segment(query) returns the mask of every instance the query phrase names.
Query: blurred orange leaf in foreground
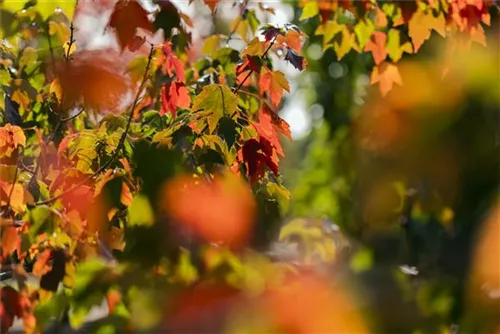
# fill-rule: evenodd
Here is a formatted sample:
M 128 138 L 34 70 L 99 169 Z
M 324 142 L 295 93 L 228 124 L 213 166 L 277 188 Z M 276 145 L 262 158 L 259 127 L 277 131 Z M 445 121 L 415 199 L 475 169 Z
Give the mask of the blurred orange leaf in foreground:
M 348 297 L 344 289 L 335 289 L 322 278 L 310 275 L 303 275 L 292 278 L 279 288 L 271 291 L 263 298 L 259 305 L 260 311 L 272 322 L 275 327 L 285 333 L 367 333 L 367 329 L 361 316 L 355 308 L 355 306 Z
M 82 98 L 88 107 L 103 111 L 114 111 L 120 107 L 120 102 L 123 98 L 129 87 L 129 82 L 128 77 L 123 74 L 125 69 L 123 68 L 125 61 L 120 61 L 121 58 L 115 50 L 96 50 L 94 51 L 85 51 L 74 53 L 71 63 L 58 66 L 57 72 L 60 85 L 62 90 L 63 104 L 63 108 L 67 109 L 71 107 Z
M 251 190 L 238 177 L 232 174 L 227 174 L 216 177 L 214 180 L 196 179 L 188 176 L 180 177 L 166 184 L 164 202 L 169 214 L 174 220 L 182 223 L 193 229 L 194 233 L 210 242 L 220 242 L 233 246 L 238 246 L 244 244 L 254 219 L 255 205 Z

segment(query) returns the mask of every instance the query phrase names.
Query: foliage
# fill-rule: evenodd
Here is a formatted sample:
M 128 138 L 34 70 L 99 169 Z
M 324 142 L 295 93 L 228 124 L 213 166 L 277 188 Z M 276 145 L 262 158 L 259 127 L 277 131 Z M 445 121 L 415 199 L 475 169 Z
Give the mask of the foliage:
M 274 9 L 248 1 L 234 1 L 237 11 L 227 34 L 213 34 L 202 41 L 195 39 L 196 22 L 169 1 L 158 1 L 150 10 L 135 1 L 120 0 L 114 3 L 95 1 L 92 6 L 110 14 L 106 28 L 116 35 L 116 47 L 94 49 L 86 47 L 82 14 L 86 9 L 83 1 L 3 1 L 0 6 L 2 43 L 0 71 L 2 123 L 0 130 L 2 233 L 1 253 L 2 267 L 9 269 L 18 286 L 2 288 L 2 331 L 9 329 L 15 316 L 22 319 L 25 333 L 41 332 L 50 322 L 68 322 L 73 329 L 82 327 L 91 308 L 107 300 L 109 315 L 91 326 L 96 330 L 116 332 L 153 331 L 176 332 L 219 331 L 332 332 L 368 332 L 371 324 L 356 308 L 349 292 L 344 292 L 341 285 L 289 263 L 275 263 L 263 252 L 276 237 L 281 218 L 279 204 L 289 200 L 280 172 L 280 165 L 285 155 L 281 139 L 291 139 L 290 126 L 277 114 L 291 88 L 284 66 L 305 72 L 309 65 L 301 50 L 308 37 L 296 24 L 274 26 L 258 18 L 274 14 Z M 434 31 L 448 39 L 450 53 L 469 48 L 472 42 L 487 45 L 483 27 L 490 24 L 490 10 L 496 6 L 491 1 L 302 1 L 300 20 L 309 20 L 304 26 L 317 25 L 314 34 L 322 37 L 323 50 L 333 49 L 339 61 L 353 51 L 372 55 L 371 83 L 377 83 L 388 107 L 393 105 L 389 92 L 397 85 L 406 85 L 400 59 L 418 52 Z M 310 253 L 304 260 L 308 267 L 316 257 L 330 263 L 338 251 L 319 227 L 297 222 L 284 228 L 279 239 L 286 240 L 297 234 Z M 372 260 L 370 251 L 363 249 L 354 260 L 354 268 L 360 272 Z M 204 0 L 204 5 L 216 19 L 222 1 Z M 27 282 L 28 272 L 40 280 L 36 287 Z M 421 300 L 434 297 L 434 289 L 422 293 Z M 457 70 L 446 58 L 442 70 Z M 208 316 L 200 316 L 200 307 L 210 311 Z M 232 46 L 236 38 L 244 43 L 243 47 Z M 417 102 L 435 97 L 415 96 Z

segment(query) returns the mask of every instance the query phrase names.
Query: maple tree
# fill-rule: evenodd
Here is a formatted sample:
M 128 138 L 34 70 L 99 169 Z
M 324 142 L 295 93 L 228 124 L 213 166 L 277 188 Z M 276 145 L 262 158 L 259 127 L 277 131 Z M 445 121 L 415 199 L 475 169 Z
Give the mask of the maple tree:
M 267 316 L 260 331 L 270 329 L 303 333 L 327 330 L 369 332 L 361 315 L 343 310 L 333 318 L 328 315 L 351 304 L 348 293 L 330 293 L 328 284 L 314 275 L 297 275 L 292 267 L 278 266 L 258 251 L 274 238 L 271 226 L 280 219 L 278 202 L 290 198 L 280 175 L 280 164 L 285 155 L 282 140 L 291 140 L 290 125 L 278 114 L 285 98 L 292 89 L 283 67 L 288 66 L 295 71 L 307 71 L 308 63 L 301 51 L 308 38 L 296 24 L 276 26 L 260 20 L 258 13 L 273 15 L 275 9 L 245 0 L 234 2 L 239 12 L 232 20 L 228 34 L 213 34 L 200 41 L 192 36 L 198 24 L 168 0 L 155 2 L 152 10 L 139 2 L 128 0 L 90 4 L 110 13 L 105 28 L 116 37 L 116 45 L 98 49 L 86 48 L 79 18 L 86 5 L 75 1 L 4 1 L 0 4 L 2 18 L 0 76 L 3 122 L 0 128 L 1 261 L 18 283 L 17 290 L 11 287 L 2 288 L 1 318 L 2 332 L 10 328 L 15 317 L 22 319 L 26 333 L 40 332 L 54 319 L 67 319 L 72 328 L 81 328 L 91 308 L 106 299 L 110 313 L 103 325 L 126 331 L 189 327 L 193 307 L 234 298 Z M 381 94 L 389 95 L 395 84 L 404 86 L 399 63 L 407 54 L 417 53 L 434 32 L 450 40 L 450 51 L 470 48 L 472 43 L 486 45 L 484 27 L 490 24 L 490 9 L 495 7 L 494 1 L 402 1 L 300 1 L 300 21 L 315 22 L 315 35 L 322 36 L 323 50 L 332 48 L 340 62 L 350 51 L 372 55 L 371 84 L 378 84 Z M 222 1 L 204 0 L 204 4 L 215 18 Z M 26 284 L 28 272 L 41 280 L 38 288 Z M 155 296 L 151 282 L 162 291 L 171 304 Z M 306 300 L 304 305 L 292 305 L 296 299 Z M 241 292 L 259 297 L 249 301 Z M 282 281 L 290 284 L 291 290 L 281 288 Z M 233 48 L 234 39 L 245 45 Z M 143 305 L 151 314 L 145 317 Z M 164 325 L 163 317 L 173 321 Z

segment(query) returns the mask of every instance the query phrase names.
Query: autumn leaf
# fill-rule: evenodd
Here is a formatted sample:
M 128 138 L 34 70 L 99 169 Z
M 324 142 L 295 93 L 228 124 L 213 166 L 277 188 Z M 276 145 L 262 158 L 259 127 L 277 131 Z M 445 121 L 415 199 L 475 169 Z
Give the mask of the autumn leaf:
M 137 29 L 141 28 L 152 32 L 152 24 L 148 18 L 148 14 L 140 4 L 139 2 L 131 0 L 119 0 L 115 5 L 109 21 L 108 26 L 114 28 L 117 35 L 118 41 L 122 50 L 127 47 L 132 51 L 137 50 L 142 44 L 136 38 Z
M 283 90 L 290 91 L 289 83 L 285 77 L 284 73 L 278 70 L 276 71 L 272 71 L 264 67 L 261 72 L 259 82 L 260 94 L 268 93 L 270 97 L 272 104 L 276 106 L 280 104 L 283 94 Z
M 21 244 L 21 240 L 20 236 L 18 232 L 14 226 L 5 226 L 7 227 L 2 227 L 1 232 L 1 255 L 3 260 L 9 257 L 13 252 L 17 250 L 19 254 Z
M 188 177 L 179 177 L 165 184 L 163 201 L 169 215 L 174 221 L 182 223 L 191 228 L 196 235 L 210 242 L 221 243 L 232 246 L 242 246 L 246 241 L 253 222 L 255 211 L 255 203 L 251 192 L 248 186 L 232 173 L 226 173 L 210 181 Z
M 158 63 L 161 68 L 163 73 L 167 74 L 171 77 L 175 76 L 174 75 L 174 70 L 177 77 L 177 80 L 181 82 L 185 82 L 185 75 L 184 66 L 182 62 L 178 58 L 172 50 L 172 42 L 167 42 L 162 45 L 161 52 Z
M 388 62 L 384 62 L 378 66 L 375 66 L 372 72 L 371 77 L 371 84 L 378 83 L 380 88 L 381 93 L 385 96 L 392 88 L 395 83 L 402 85 L 402 80 L 397 66 Z
M 25 147 L 26 143 L 26 138 L 22 129 L 18 126 L 12 125 L 8 122 L 6 125 L 0 128 L 0 157 L 10 157 L 13 152 L 19 147 L 17 146 Z
M 359 44 L 360 47 L 363 48 L 366 46 L 375 30 L 375 28 L 373 24 L 370 20 L 360 20 L 356 26 L 355 25 L 354 31 L 357 37 Z
M 446 36 L 445 19 L 442 12 L 435 18 L 431 11 L 424 12 L 423 10 L 418 10 L 420 11 L 415 12 L 411 18 L 408 23 L 408 33 L 412 40 L 414 48 L 414 52 L 417 52 L 423 43 L 425 41 L 430 38 L 432 29 L 433 30 L 437 31 L 440 35 L 444 37 Z
M 13 324 L 15 317 L 21 317 L 21 310 L 19 304 L 19 295 L 17 291 L 13 288 L 9 286 L 5 286 L 0 290 L 1 298 L 0 310 L 1 330 L 2 333 L 6 333 Z
M 287 48 L 286 57 L 285 55 L 285 60 L 289 61 L 295 68 L 301 71 L 305 69 L 307 66 L 307 60 L 303 57 L 299 55 L 293 50 L 291 48 Z
M 367 43 L 364 50 L 367 51 L 371 51 L 374 60 L 376 65 L 378 65 L 385 60 L 387 56 L 386 43 L 387 39 L 387 35 L 382 32 L 378 31 L 373 33 L 372 37 Z
M 188 109 L 190 106 L 191 100 L 189 92 L 183 83 L 179 82 L 170 82 L 163 86 L 161 92 L 161 108 L 160 115 L 162 116 L 167 113 L 171 113 L 174 118 L 176 117 L 177 109 L 178 108 Z
M 198 94 L 194 100 L 192 108 L 191 107 L 192 112 L 198 112 L 202 111 L 206 115 L 209 131 L 211 134 L 215 129 L 219 120 L 225 115 L 232 115 L 237 109 L 237 99 L 235 95 L 227 86 L 214 84 L 203 87 L 205 88 Z
M 252 122 L 252 125 L 256 130 L 259 135 L 267 139 L 279 155 L 284 156 L 283 150 L 279 140 L 279 134 L 283 135 L 287 138 L 291 140 L 291 134 L 290 129 L 288 123 L 279 117 L 276 113 L 271 110 L 266 106 L 263 106 L 259 112 L 259 122 Z
M 259 140 L 251 139 L 245 142 L 240 152 L 240 158 L 246 166 L 248 177 L 253 184 L 258 182 L 264 175 L 267 167 L 276 175 L 279 175 L 279 173 L 277 157 L 270 142 L 264 137 L 260 137 Z
M 341 31 L 341 38 L 340 42 L 336 41 L 333 42 L 333 47 L 339 61 L 353 49 L 357 48 L 357 46 L 355 42 L 355 34 L 349 31 L 349 30 L 346 26 L 342 26 Z
M 93 108 L 99 111 L 111 111 L 116 112 L 120 104 L 130 85 L 130 81 L 128 77 L 124 75 L 125 69 L 124 62 L 120 61 L 120 57 L 115 50 L 96 50 L 94 51 L 83 51 L 75 53 L 69 67 L 64 63 L 59 64 L 57 68 L 57 76 L 62 90 L 61 94 L 64 98 L 63 104 L 65 109 L 69 109 L 82 97 L 89 108 Z
M 276 39 L 276 43 L 280 44 L 288 48 L 290 48 L 300 55 L 302 51 L 302 42 L 301 38 L 304 34 L 292 29 L 287 31 L 285 35 L 279 35 Z
M 49 262 L 51 258 L 53 252 L 49 249 L 47 249 L 37 255 L 36 260 L 33 267 L 33 274 L 37 277 L 41 277 L 52 270 L 52 266 L 50 262 Z
M 412 47 L 410 42 L 406 42 L 401 45 L 400 36 L 400 31 L 396 29 L 391 29 L 388 33 L 387 47 L 387 51 L 393 62 L 397 62 L 402 56 L 404 52 L 408 53 L 412 53 Z

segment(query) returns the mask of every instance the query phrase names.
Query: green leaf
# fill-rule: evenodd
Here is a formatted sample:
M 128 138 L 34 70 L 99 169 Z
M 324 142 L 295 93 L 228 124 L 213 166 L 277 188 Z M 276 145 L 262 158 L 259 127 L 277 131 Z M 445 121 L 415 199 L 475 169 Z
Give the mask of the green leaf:
M 41 205 L 33 209 L 30 213 L 30 220 L 32 224 L 29 232 L 31 239 L 43 232 L 49 234 L 53 233 L 56 226 L 56 223 L 59 217 L 57 213 L 49 207 L 45 205 Z
M 10 82 L 10 75 L 8 71 L 9 70 L 4 69 L 0 69 L 0 85 L 7 86 L 9 86 Z
M 154 223 L 154 214 L 148 199 L 145 195 L 137 195 L 133 200 L 132 204 L 129 208 L 129 220 L 128 222 L 130 226 L 137 225 L 144 225 L 149 226 Z
M 210 133 L 212 133 L 218 124 L 219 120 L 225 115 L 231 115 L 237 110 L 237 99 L 233 92 L 226 86 L 216 84 L 212 84 L 205 87 L 195 99 L 192 108 L 192 112 L 203 111 L 207 117 L 207 121 Z

